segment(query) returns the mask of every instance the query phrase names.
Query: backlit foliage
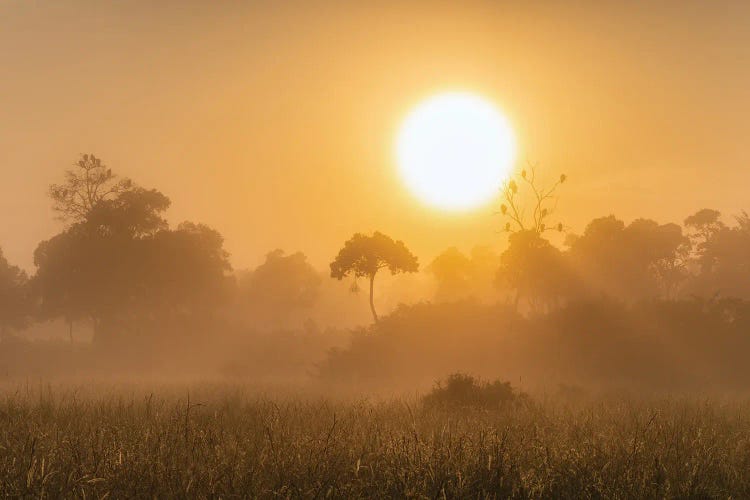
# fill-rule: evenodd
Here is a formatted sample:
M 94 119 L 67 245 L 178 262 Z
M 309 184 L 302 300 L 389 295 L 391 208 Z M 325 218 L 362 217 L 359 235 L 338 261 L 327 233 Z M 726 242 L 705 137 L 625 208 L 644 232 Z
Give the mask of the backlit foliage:
M 374 305 L 373 296 L 374 278 L 381 269 L 387 269 L 392 274 L 417 272 L 419 268 L 417 257 L 413 255 L 402 241 L 395 241 L 388 236 L 376 231 L 370 236 L 358 233 L 348 240 L 330 265 L 331 277 L 339 280 L 351 275 L 355 278 L 368 278 L 370 286 L 370 303 L 373 319 L 377 322 L 378 318 Z

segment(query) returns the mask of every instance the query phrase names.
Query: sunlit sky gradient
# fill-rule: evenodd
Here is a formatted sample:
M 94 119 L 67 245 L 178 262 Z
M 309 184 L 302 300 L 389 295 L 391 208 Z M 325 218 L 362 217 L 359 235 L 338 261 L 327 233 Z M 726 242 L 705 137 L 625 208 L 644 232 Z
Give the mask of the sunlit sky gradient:
M 640 216 L 679 221 L 694 210 L 710 205 L 731 214 L 748 207 L 750 108 L 750 2 L 438 2 L 352 2 L 318 1 L 260 2 L 33 2 L 0 0 L 0 243 L 10 261 L 31 269 L 35 244 L 58 231 L 45 191 L 82 152 L 94 152 L 115 170 L 145 186 L 159 188 L 173 200 L 169 220 L 205 222 L 223 232 L 235 267 L 255 266 L 270 249 L 302 250 L 321 268 L 354 231 L 380 230 L 405 241 L 425 261 L 451 244 L 466 248 L 478 243 L 505 244 L 492 205 L 466 214 L 447 215 L 421 205 L 401 184 L 394 161 L 394 139 L 401 121 L 414 105 L 434 93 L 453 90 L 477 92 L 503 108 L 516 132 L 520 159 L 535 160 L 551 177 L 564 172 L 571 178 L 562 191 L 558 213 L 578 232 L 591 217 L 613 213 L 627 220 Z

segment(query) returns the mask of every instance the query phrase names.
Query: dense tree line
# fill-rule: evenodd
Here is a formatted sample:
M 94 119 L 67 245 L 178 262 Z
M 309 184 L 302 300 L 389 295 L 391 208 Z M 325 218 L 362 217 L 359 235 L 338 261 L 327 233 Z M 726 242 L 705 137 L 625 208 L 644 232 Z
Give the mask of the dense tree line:
M 533 310 L 547 310 L 572 301 L 604 296 L 629 302 L 652 299 L 678 299 L 692 296 L 750 298 L 750 221 L 745 213 L 737 217 L 735 225 L 725 225 L 719 219 L 719 211 L 702 210 L 685 220 L 684 228 L 674 223 L 661 224 L 649 219 L 637 219 L 628 224 L 612 215 L 595 219 L 588 224 L 581 235 L 566 237 L 566 248 L 558 249 L 536 231 L 521 231 L 510 234 L 508 247 L 501 256 L 497 279 L 498 286 L 509 288 Z
M 473 301 L 404 305 L 371 327 L 356 331 L 346 347 L 333 349 L 320 365 L 320 376 L 328 382 L 358 389 L 410 389 L 414 387 L 430 387 L 435 379 L 458 370 L 486 378 L 497 377 L 551 393 L 560 390 L 567 392 L 585 388 L 596 390 L 620 389 L 659 393 L 666 391 L 746 392 L 750 384 L 750 365 L 746 362 L 750 348 L 750 301 L 735 299 L 712 299 L 654 300 L 631 303 L 599 297 L 565 304 L 545 314 L 522 315 L 511 305 L 483 304 Z
M 35 271 L 31 277 L 6 261 L 0 252 L 0 333 L 3 337 L 36 321 L 62 319 L 67 323 L 71 340 L 77 323 L 93 327 L 95 344 L 120 344 L 140 338 L 149 339 L 165 331 L 186 331 L 207 325 L 209 331 L 225 327 L 227 309 L 239 309 L 256 324 L 270 328 L 287 324 L 285 320 L 296 315 L 303 317 L 320 300 L 322 277 L 301 252 L 286 255 L 281 249 L 270 252 L 263 263 L 251 271 L 237 273 L 231 268 L 221 234 L 206 225 L 186 221 L 172 228 L 165 217 L 171 200 L 159 190 L 143 188 L 130 179 L 118 177 L 101 159 L 92 154 L 84 154 L 64 175 L 63 182 L 51 185 L 49 192 L 53 208 L 63 226 L 59 233 L 39 244 L 34 252 Z M 387 246 L 368 246 L 365 251 L 385 252 L 381 257 L 395 266 L 399 253 L 389 253 Z M 391 241 L 388 237 L 379 234 L 373 241 Z
M 299 325 L 322 298 L 323 278 L 302 253 L 270 252 L 257 268 L 234 276 L 220 233 L 209 227 L 187 221 L 171 228 L 165 217 L 171 200 L 158 190 L 145 188 L 129 179 L 120 178 L 94 155 L 84 155 L 66 172 L 62 183 L 52 185 L 48 194 L 63 226 L 60 233 L 40 243 L 34 253 L 35 272 L 30 277 L 0 256 L 0 332 L 4 337 L 36 320 L 65 319 L 71 332 L 81 321 L 93 326 L 97 344 L 152 336 L 165 329 L 178 330 L 216 323 L 230 305 L 241 310 L 259 325 L 283 325 L 291 317 Z M 556 190 L 567 180 L 562 175 L 548 188 L 539 187 L 534 168 L 503 185 L 501 214 L 507 218 L 508 245 L 501 254 L 487 247 L 475 247 L 469 255 L 450 247 L 424 268 L 438 284 L 432 299 L 439 304 L 473 297 L 488 303 L 505 302 L 519 312 L 550 313 L 574 303 L 607 297 L 629 304 L 650 300 L 675 300 L 693 297 L 750 299 L 750 218 L 744 212 L 726 224 L 717 210 L 704 209 L 686 218 L 683 225 L 638 219 L 627 224 L 612 215 L 591 220 L 580 235 L 572 235 L 554 216 Z M 378 322 L 374 296 L 375 278 L 379 272 L 414 273 L 419 269 L 418 260 L 404 243 L 379 232 L 370 235 L 358 233 L 346 242 L 330 266 L 330 276 L 339 280 L 348 277 L 367 280 L 372 318 Z M 563 247 L 552 244 L 547 235 L 568 232 Z
M 467 297 L 482 298 L 478 292 L 487 288 L 479 285 L 478 270 L 485 278 L 492 264 L 496 289 L 519 309 L 537 312 L 551 311 L 567 303 L 604 297 L 631 303 L 641 300 L 727 297 L 750 299 L 750 217 L 744 212 L 734 218 L 734 225 L 722 223 L 720 211 L 703 209 L 685 219 L 682 226 L 675 223 L 661 224 L 651 219 L 639 218 L 627 224 L 613 215 L 597 218 L 588 223 L 580 235 L 568 232 L 561 222 L 549 222 L 554 215 L 555 190 L 567 180 L 562 176 L 548 188 L 539 187 L 534 168 L 522 171 L 519 179 L 511 179 L 503 187 L 501 213 L 507 220 L 504 227 L 508 235 L 508 247 L 499 255 L 486 254 L 489 265 L 477 266 L 474 256 L 468 257 L 453 247 L 440 255 L 427 267 L 438 283 L 438 299 Z M 547 235 L 550 231 L 566 234 L 563 248 L 553 245 Z M 521 187 L 527 187 L 527 196 L 522 198 Z

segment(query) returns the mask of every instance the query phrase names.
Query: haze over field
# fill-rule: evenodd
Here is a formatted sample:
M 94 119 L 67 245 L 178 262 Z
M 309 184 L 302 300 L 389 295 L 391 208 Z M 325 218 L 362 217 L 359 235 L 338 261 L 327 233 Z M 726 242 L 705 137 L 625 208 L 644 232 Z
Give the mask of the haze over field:
M 747 197 L 750 123 L 750 3 L 743 1 L 356 1 L 20 1 L 0 2 L 0 498 L 750 498 L 750 204 Z

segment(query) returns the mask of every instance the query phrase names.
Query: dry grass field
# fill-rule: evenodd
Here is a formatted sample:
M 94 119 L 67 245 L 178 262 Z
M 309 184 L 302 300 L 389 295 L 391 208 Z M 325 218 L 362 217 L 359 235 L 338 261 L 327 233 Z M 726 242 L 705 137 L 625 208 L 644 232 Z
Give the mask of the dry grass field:
M 423 405 L 418 397 L 351 400 L 290 394 L 272 395 L 229 384 L 129 386 L 89 387 L 36 385 L 5 388 L 0 403 L 0 496 L 51 498 L 198 497 L 211 498 L 264 497 L 497 498 L 750 498 L 750 406 L 745 403 L 670 399 L 642 401 L 603 399 L 574 405 L 560 401 L 518 401 L 495 409 L 449 408 Z

